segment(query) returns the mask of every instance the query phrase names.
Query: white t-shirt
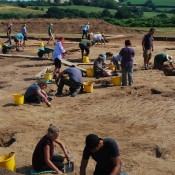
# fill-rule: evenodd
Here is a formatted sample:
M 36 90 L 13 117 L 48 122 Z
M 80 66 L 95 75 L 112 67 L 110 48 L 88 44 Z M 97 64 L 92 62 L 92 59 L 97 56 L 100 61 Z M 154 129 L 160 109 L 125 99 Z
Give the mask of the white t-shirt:
M 53 60 L 55 60 L 57 57 L 60 61 L 62 58 L 62 54 L 66 52 L 65 51 L 61 42 L 57 42 L 54 48 L 53 56 Z

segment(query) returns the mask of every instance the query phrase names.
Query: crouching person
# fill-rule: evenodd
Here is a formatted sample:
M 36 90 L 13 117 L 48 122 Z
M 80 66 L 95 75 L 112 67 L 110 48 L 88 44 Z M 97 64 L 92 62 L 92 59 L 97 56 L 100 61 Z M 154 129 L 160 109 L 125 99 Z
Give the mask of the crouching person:
M 70 86 L 69 87 L 69 91 L 70 89 L 69 95 L 71 95 L 71 97 L 75 97 L 80 91 L 82 86 L 82 72 L 74 66 L 73 65 L 71 66 L 60 73 L 59 73 L 57 81 L 59 81 L 57 93 L 54 95 L 59 96 L 63 96 L 62 90 L 63 90 L 64 85 Z M 67 77 L 63 76 L 66 74 L 69 76 Z
M 170 62 L 168 63 L 172 64 L 172 59 L 173 57 L 165 53 L 161 53 L 161 54 L 156 55 L 154 59 L 154 69 L 157 69 L 162 70 L 163 68 L 163 64 L 166 62 Z
M 125 173 L 122 171 L 121 170 L 121 160 L 118 146 L 116 142 L 113 139 L 109 138 L 105 138 L 103 139 L 94 134 L 90 134 L 86 137 L 85 144 L 86 144 L 84 149 L 82 158 L 81 162 L 80 171 L 80 175 L 86 175 L 86 169 L 88 162 L 89 158 L 92 157 L 96 162 L 96 166 L 93 175 L 121 175 Z
M 65 145 L 59 138 L 60 131 L 58 127 L 51 125 L 50 125 L 48 129 L 47 134 L 43 136 L 36 146 L 32 158 L 32 165 L 34 170 L 37 171 L 42 171 L 53 170 L 57 173 L 55 174 L 63 174 L 63 170 L 64 166 L 63 161 L 64 163 L 64 157 L 60 156 L 62 155 L 54 154 L 54 143 L 58 144 L 60 146 L 64 153 L 67 160 L 68 162 L 70 159 L 70 158 L 65 146 Z
M 94 67 L 93 65 L 94 72 L 94 76 L 97 78 L 104 77 L 112 75 L 111 70 L 109 70 L 105 69 L 106 65 L 104 62 L 104 55 L 103 54 L 99 54 L 98 57 L 94 62 Z
M 35 83 L 29 86 L 24 95 L 25 101 L 26 102 L 31 103 L 35 103 L 39 104 L 41 102 L 47 103 L 45 104 L 50 107 L 51 105 L 52 104 L 48 101 L 52 99 L 50 98 L 49 98 L 47 94 L 47 93 L 43 90 L 47 88 L 47 83 L 43 80 L 42 80 L 37 83 Z

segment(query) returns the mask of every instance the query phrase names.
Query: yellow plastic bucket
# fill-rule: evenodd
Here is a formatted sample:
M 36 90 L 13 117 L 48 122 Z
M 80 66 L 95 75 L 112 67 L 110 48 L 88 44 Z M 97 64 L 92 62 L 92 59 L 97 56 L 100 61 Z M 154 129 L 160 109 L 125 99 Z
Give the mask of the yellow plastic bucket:
M 120 86 L 121 84 L 121 77 L 119 76 L 115 77 L 112 77 L 112 83 L 116 86 Z
M 39 46 L 40 47 L 44 47 L 44 43 L 42 41 Z
M 92 68 L 88 68 L 90 69 L 86 69 L 86 73 L 88 77 L 93 77 L 94 75 L 94 69 Z
M 114 71 L 115 70 L 115 66 L 111 64 L 108 65 L 108 66 L 110 70 Z
M 15 153 L 8 153 L 10 154 L 5 154 L 1 156 L 0 157 L 0 166 L 1 168 L 5 168 L 12 171 L 16 171 L 15 158 Z
M 51 73 L 45 73 L 44 75 L 44 79 L 47 80 L 52 80 L 53 76 L 53 74 Z
M 85 82 L 83 83 L 85 92 L 92 93 L 93 91 L 93 82 Z
M 24 104 L 24 95 L 22 94 L 13 94 L 14 99 L 14 103 L 15 105 L 19 105 Z
M 83 63 L 89 63 L 90 61 L 89 62 L 89 57 L 85 56 L 83 58 Z

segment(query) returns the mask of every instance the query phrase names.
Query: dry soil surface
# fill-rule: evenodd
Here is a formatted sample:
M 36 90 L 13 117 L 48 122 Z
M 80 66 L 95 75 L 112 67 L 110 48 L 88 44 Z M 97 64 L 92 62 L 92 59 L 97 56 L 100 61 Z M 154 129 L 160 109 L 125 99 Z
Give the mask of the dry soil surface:
M 136 64 L 134 74 L 134 85 L 126 87 L 118 86 L 113 86 L 105 88 L 100 87 L 103 81 L 110 81 L 111 77 L 96 79 L 95 78 L 83 77 L 84 81 L 94 81 L 94 92 L 79 95 L 73 98 L 68 96 L 62 97 L 54 97 L 57 88 L 55 84 L 48 84 L 48 93 L 50 90 L 53 99 L 51 109 L 44 104 L 38 105 L 31 105 L 27 104 L 16 106 L 13 103 L 13 93 L 24 93 L 27 87 L 36 80 L 31 79 L 39 72 L 48 66 L 52 64 L 52 60 L 45 60 L 24 58 L 4 57 L 0 56 L 0 130 L 1 144 L 0 155 L 11 152 L 16 152 L 15 156 L 17 172 L 23 174 L 27 174 L 31 166 L 31 159 L 33 151 L 37 142 L 46 132 L 48 126 L 52 123 L 60 127 L 61 131 L 61 138 L 65 143 L 70 153 L 74 155 L 75 169 L 74 175 L 78 174 L 85 138 L 89 133 L 94 133 L 102 137 L 111 137 L 117 141 L 120 151 L 122 162 L 122 168 L 130 175 L 163 175 L 167 174 L 171 175 L 175 175 L 175 148 L 175 133 L 174 129 L 175 125 L 175 107 L 174 103 L 175 95 L 175 77 L 168 77 L 164 76 L 162 71 L 156 70 L 142 70 L 143 63 L 141 42 L 143 35 L 129 30 L 122 33 L 131 36 L 131 41 L 136 53 L 134 60 Z M 99 45 L 92 47 L 89 57 L 92 60 L 96 58 L 99 53 L 103 53 L 110 51 L 115 54 L 119 52 L 124 45 L 124 39 L 117 39 L 109 42 L 104 46 Z M 174 55 L 174 42 L 168 42 L 154 41 L 154 48 L 153 56 L 159 53 L 164 52 Z M 39 40 L 29 40 L 24 51 L 19 53 L 15 52 L 9 53 L 14 55 L 18 54 L 31 55 L 36 56 L 38 51 Z M 70 61 L 79 62 L 80 58 L 80 51 L 72 52 L 64 58 Z M 64 47 L 67 51 L 73 48 L 78 48 L 78 43 L 74 42 L 65 41 Z M 94 169 L 95 162 L 90 160 L 87 170 L 87 175 L 91 175 Z M 16 141 L 7 147 L 3 147 L 3 144 L 7 142 L 14 137 Z M 151 94 L 151 88 L 161 91 L 161 94 Z M 60 147 L 55 145 L 55 151 L 62 153 Z M 46 23 L 41 20 L 39 24 L 46 27 Z M 104 23 L 103 28 L 109 28 L 108 24 Z M 53 49 L 53 43 L 46 46 Z M 21 24 L 28 21 L 18 20 Z M 95 24 L 95 19 L 89 22 Z M 64 93 L 69 88 L 64 87 Z M 51 21 L 43 20 L 48 23 Z M 9 172 L 4 174 L 11 175 Z M 67 68 L 64 65 L 62 69 Z M 115 31 L 119 30 L 118 26 Z M 81 67 L 87 68 L 86 65 Z M 67 34 L 71 34 L 68 30 Z

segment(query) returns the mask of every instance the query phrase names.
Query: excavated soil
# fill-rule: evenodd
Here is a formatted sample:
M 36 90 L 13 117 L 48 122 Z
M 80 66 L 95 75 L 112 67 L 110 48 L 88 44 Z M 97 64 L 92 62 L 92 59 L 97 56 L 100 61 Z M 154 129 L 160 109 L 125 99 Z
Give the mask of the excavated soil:
M 0 132 L 1 142 L 0 155 L 11 152 L 15 152 L 15 157 L 17 173 L 28 174 L 31 164 L 32 153 L 38 141 L 46 132 L 48 126 L 52 123 L 60 127 L 61 131 L 60 139 L 64 141 L 70 153 L 74 155 L 75 171 L 72 175 L 79 175 L 79 168 L 86 134 L 94 133 L 102 137 L 110 137 L 116 140 L 119 146 L 122 163 L 122 168 L 130 175 L 174 175 L 175 171 L 175 148 L 175 107 L 174 103 L 175 97 L 175 76 L 168 77 L 164 75 L 162 71 L 150 69 L 151 70 L 143 70 L 143 62 L 141 42 L 143 36 L 143 32 L 137 32 L 108 24 L 99 20 L 89 20 L 91 27 L 94 31 L 103 30 L 110 35 L 117 35 L 121 34 L 127 36 L 131 41 L 136 54 L 134 58 L 136 65 L 134 69 L 134 82 L 133 86 L 124 87 L 111 85 L 111 77 L 96 79 L 95 78 L 83 77 L 83 81 L 94 81 L 94 92 L 82 94 L 73 98 L 68 96 L 62 97 L 58 97 L 54 96 L 57 89 L 56 84 L 48 84 L 47 90 L 52 96 L 52 107 L 48 108 L 45 104 L 38 105 L 26 104 L 18 106 L 14 106 L 13 97 L 13 93 L 24 93 L 27 87 L 35 81 L 33 78 L 37 73 L 51 65 L 53 71 L 52 61 L 49 59 L 28 58 L 24 57 L 20 58 L 12 55 L 26 55 L 37 56 L 38 48 L 40 41 L 28 39 L 26 48 L 20 53 L 14 51 L 7 54 L 12 56 L 8 57 L 0 57 Z M 47 27 L 49 22 L 53 22 L 54 26 L 58 26 L 54 33 L 68 34 L 73 37 L 78 33 L 80 37 L 80 26 L 88 20 L 82 19 L 61 20 L 49 19 L 23 20 L 9 20 L 14 23 L 13 31 L 18 32 L 23 23 L 27 23 L 29 36 L 32 32 L 41 36 L 47 35 Z M 105 46 L 99 45 L 92 47 L 89 57 L 93 61 L 99 53 L 103 53 L 110 51 L 115 54 L 119 52 L 124 45 L 124 38 L 117 38 L 108 42 Z M 66 40 L 64 46 L 66 50 L 76 49 L 63 59 L 75 62 L 80 62 L 81 53 L 78 50 L 78 42 L 73 42 Z M 174 50 L 166 48 L 174 48 L 174 42 L 166 41 L 168 42 L 154 41 L 154 48 L 153 57 L 158 53 L 166 52 L 174 56 Z M 87 175 L 91 175 L 94 169 L 95 162 L 90 159 L 87 169 Z M 0 169 L 0 174 L 5 175 L 16 174 Z M 8 21 L 0 21 L 0 28 L 4 27 Z M 15 138 L 15 141 L 7 146 L 3 144 L 9 143 L 10 138 Z M 110 87 L 101 87 L 102 82 L 107 82 Z M 55 145 L 55 151 L 62 153 L 60 147 Z M 158 94 L 152 93 L 152 89 L 162 92 Z M 46 47 L 53 48 L 52 42 Z M 68 91 L 68 87 L 64 87 L 64 93 Z M 88 66 L 79 65 L 85 68 L 92 67 Z M 68 67 L 63 65 L 62 70 Z M 5 38 L 0 38 L 3 43 Z

